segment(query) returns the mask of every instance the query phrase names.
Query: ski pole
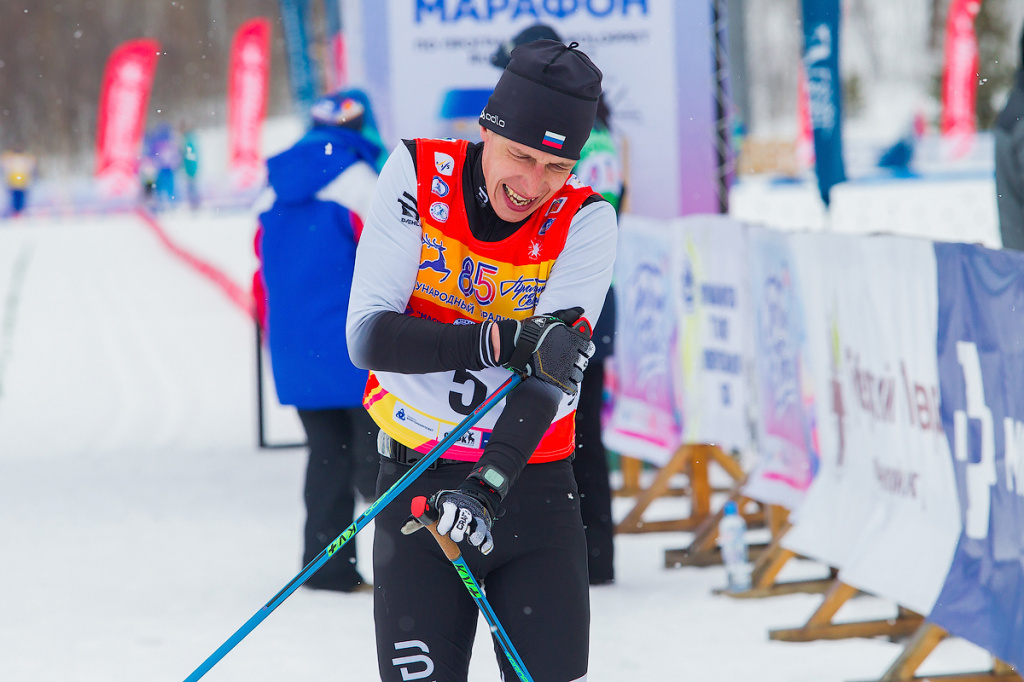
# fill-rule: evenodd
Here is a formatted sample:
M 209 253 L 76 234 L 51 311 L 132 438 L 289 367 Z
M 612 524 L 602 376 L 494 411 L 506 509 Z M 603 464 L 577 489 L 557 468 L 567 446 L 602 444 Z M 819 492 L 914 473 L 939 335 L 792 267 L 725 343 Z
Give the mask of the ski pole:
M 534 682 L 522 660 L 472 574 L 457 544 L 447 536 L 439 533 L 436 528 L 437 524 L 436 511 L 429 508 L 427 497 L 418 496 L 412 500 L 412 515 L 430 531 L 446 556 L 453 564 L 467 589 L 475 601 L 486 620 L 492 633 L 498 641 L 521 682 Z
M 363 528 L 385 507 L 410 485 L 452 445 L 456 442 L 493 407 L 523 380 L 518 374 L 514 373 L 489 396 L 428 453 L 423 457 L 374 502 L 329 545 L 280 591 L 245 623 L 184 680 L 187 682 L 195 682 L 200 679 L 286 599 L 318 570 L 345 544 Z

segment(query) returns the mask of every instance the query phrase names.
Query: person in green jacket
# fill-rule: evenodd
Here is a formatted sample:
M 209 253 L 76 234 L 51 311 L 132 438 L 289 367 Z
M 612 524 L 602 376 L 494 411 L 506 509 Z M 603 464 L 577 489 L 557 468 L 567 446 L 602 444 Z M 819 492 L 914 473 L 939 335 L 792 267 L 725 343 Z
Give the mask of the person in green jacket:
M 591 585 L 606 585 L 614 582 L 614 525 L 611 509 L 611 494 L 607 456 L 602 439 L 601 421 L 604 381 L 604 360 L 614 354 L 615 314 L 614 286 L 608 292 L 600 318 L 596 321 L 592 338 L 596 349 L 585 371 L 576 412 L 576 451 L 573 468 L 580 495 L 580 509 L 587 539 L 589 581 Z M 619 213 L 625 192 L 621 151 L 611 131 L 611 113 L 602 93 L 598 103 L 594 126 L 580 153 L 580 157 L 572 171 L 581 181 L 602 195 Z M 525 29 L 510 40 L 503 42 L 491 57 L 491 64 L 503 69 L 510 62 L 512 50 L 523 44 L 542 39 L 562 41 L 555 30 L 545 24 L 536 24 Z
M 183 135 L 183 166 L 186 176 L 186 192 L 189 205 L 192 210 L 196 210 L 200 203 L 197 185 L 197 176 L 199 164 L 198 159 L 198 146 L 195 132 L 189 128 Z

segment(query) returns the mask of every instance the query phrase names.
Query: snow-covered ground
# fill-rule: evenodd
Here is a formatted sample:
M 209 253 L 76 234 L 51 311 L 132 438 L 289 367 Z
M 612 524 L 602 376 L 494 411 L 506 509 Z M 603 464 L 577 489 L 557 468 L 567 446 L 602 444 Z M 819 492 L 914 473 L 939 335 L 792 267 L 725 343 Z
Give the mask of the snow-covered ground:
M 168 252 L 138 217 L 126 216 L 0 221 L 0 680 L 16 682 L 181 681 L 299 571 L 304 453 L 298 450 L 261 451 L 256 447 L 253 321 L 215 287 Z M 801 644 L 770 642 L 767 630 L 803 624 L 822 598 L 804 594 L 743 602 L 711 594 L 725 582 L 722 568 L 665 569 L 663 552 L 689 543 L 685 532 L 618 536 L 616 585 L 593 589 L 591 682 L 639 680 L 822 682 L 877 679 L 900 653 L 900 645 L 879 639 Z M 341 595 L 300 589 L 205 677 L 209 680 L 376 680 L 370 594 Z M 179 213 L 159 218 L 172 238 L 247 287 L 252 270 L 252 219 L 243 213 Z M 989 665 L 984 651 L 957 640 L 944 643 L 921 670 L 925 672 L 975 670 Z M 839 621 L 894 615 L 894 605 L 862 596 L 843 607 Z M 491 647 L 482 628 L 470 677 L 473 682 L 498 679 Z M 372 525 L 356 537 L 361 572 L 369 578 Z M 807 562 L 790 565 L 782 578 L 822 575 L 824 568 Z M 652 516 L 683 513 L 681 500 L 666 500 L 655 505 Z M 295 426 L 279 408 L 275 412 L 281 439 Z M 632 501 L 618 498 L 615 512 L 621 519 Z

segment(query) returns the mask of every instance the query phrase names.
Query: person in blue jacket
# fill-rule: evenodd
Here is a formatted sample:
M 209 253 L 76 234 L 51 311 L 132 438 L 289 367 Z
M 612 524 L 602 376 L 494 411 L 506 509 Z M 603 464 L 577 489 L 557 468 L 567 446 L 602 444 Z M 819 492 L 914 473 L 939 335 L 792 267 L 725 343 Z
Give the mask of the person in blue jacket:
M 258 318 L 264 325 L 279 402 L 295 406 L 307 437 L 309 453 L 304 492 L 306 511 L 303 565 L 308 564 L 353 521 L 356 491 L 366 499 L 373 499 L 379 461 L 376 450 L 377 427 L 361 405 L 368 372 L 356 368 L 349 359 L 345 329 L 357 243 L 383 153 L 365 94 L 347 90 L 318 100 L 311 109 L 312 127 L 293 147 L 267 160 L 269 188 L 260 204 L 271 206 L 260 214 L 256 244 L 261 266 L 254 279 Z M 349 542 L 304 584 L 309 587 L 344 592 L 369 589 L 356 567 L 355 543 Z

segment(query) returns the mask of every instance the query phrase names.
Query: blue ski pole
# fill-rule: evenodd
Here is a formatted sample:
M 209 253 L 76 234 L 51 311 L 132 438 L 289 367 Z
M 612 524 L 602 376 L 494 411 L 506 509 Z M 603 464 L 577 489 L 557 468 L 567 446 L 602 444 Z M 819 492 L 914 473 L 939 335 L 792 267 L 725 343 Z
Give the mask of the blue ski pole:
M 472 574 L 457 544 L 447 536 L 439 534 L 436 528 L 437 524 L 436 511 L 430 508 L 426 497 L 419 496 L 413 499 L 411 513 L 418 521 L 430 531 L 446 556 L 453 564 L 467 589 L 477 604 L 489 626 L 490 630 L 501 646 L 521 682 L 534 682 L 522 660 Z
M 523 380 L 518 374 L 514 373 L 428 453 L 386 491 L 329 545 L 279 592 L 258 611 L 186 678 L 184 682 L 195 682 L 201 678 L 296 590 L 324 565 L 337 551 L 363 528 L 385 507 L 400 494 L 452 445 Z

